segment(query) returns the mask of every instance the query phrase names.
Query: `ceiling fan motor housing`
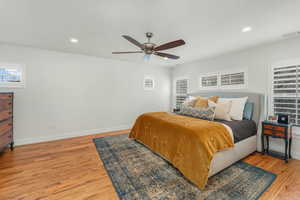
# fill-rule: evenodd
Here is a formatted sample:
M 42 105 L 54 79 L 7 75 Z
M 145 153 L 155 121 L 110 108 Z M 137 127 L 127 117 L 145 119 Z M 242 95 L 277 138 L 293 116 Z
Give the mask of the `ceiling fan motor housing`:
M 154 47 L 157 46 L 153 43 L 145 43 L 143 44 L 144 46 L 144 52 L 147 54 L 152 54 L 154 50 Z

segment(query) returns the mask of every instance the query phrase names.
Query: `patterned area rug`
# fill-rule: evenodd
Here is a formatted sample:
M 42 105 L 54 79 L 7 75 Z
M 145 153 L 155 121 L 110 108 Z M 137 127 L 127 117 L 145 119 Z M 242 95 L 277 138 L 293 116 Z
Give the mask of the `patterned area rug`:
M 226 200 L 251 200 L 258 199 L 261 194 L 270 186 L 275 179 L 276 175 L 241 161 L 238 162 L 226 169 L 210 178 L 205 189 L 202 191 L 189 181 L 176 169 L 172 165 L 150 150 L 141 144 L 133 140 L 129 139 L 127 134 L 94 139 L 94 143 L 115 188 L 121 200 L 127 200 L 174 199 L 181 199 L 196 200 L 200 199 L 215 200 L 219 199 Z

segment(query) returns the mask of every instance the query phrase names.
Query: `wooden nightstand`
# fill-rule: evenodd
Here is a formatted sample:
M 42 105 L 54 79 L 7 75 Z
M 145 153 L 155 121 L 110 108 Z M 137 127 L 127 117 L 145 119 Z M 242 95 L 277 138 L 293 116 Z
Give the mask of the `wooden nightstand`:
M 283 124 L 275 122 L 267 121 L 263 121 L 262 124 L 262 133 L 261 137 L 262 141 L 262 154 L 267 153 L 274 156 L 279 157 L 287 162 L 290 157 L 291 159 L 291 154 L 292 134 L 292 128 L 293 124 Z M 274 152 L 275 151 L 270 152 L 269 149 L 269 137 L 277 138 L 282 139 L 285 141 L 285 151 L 284 156 L 281 156 L 282 153 Z M 267 148 L 265 148 L 265 139 L 266 137 L 266 142 Z
M 173 112 L 175 113 L 180 112 L 180 108 L 173 108 Z

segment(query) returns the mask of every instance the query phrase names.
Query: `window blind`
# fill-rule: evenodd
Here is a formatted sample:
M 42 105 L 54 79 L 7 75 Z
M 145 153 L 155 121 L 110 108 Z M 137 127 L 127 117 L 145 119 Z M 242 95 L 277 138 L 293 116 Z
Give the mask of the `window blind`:
M 144 81 L 144 89 L 149 90 L 154 88 L 154 80 L 149 78 L 145 78 Z
M 179 108 L 183 102 L 184 102 L 187 97 L 188 91 L 188 79 L 178 79 L 180 80 L 176 80 L 175 86 L 176 96 L 175 100 L 176 108 Z
M 176 83 L 176 94 L 185 94 L 185 96 L 188 92 L 188 80 L 186 79 L 180 79 L 182 80 L 177 80 Z
M 227 86 L 244 85 L 245 83 L 245 72 L 241 72 L 237 73 L 223 74 L 221 74 L 221 86 Z
M 217 75 L 202 76 L 200 82 L 201 80 L 201 87 L 205 88 L 206 87 L 217 87 L 218 85 L 218 75 L 216 74 Z
M 298 90 L 299 85 L 298 74 L 300 71 L 300 65 L 296 65 L 292 66 L 278 67 L 273 68 L 272 92 L 272 110 L 275 115 L 281 114 L 285 114 L 289 115 L 290 122 L 295 123 L 298 125 L 300 124 L 300 120 L 299 115 L 300 113 L 298 109 L 300 101 L 300 97 L 298 94 L 299 88 Z
M 187 96 L 177 95 L 176 98 L 176 108 L 180 108 L 180 107 L 185 100 L 186 100 Z

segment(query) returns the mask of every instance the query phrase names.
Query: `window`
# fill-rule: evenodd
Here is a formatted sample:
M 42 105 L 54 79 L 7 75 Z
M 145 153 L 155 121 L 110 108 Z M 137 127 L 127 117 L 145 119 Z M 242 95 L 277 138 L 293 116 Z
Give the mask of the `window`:
M 218 86 L 218 75 L 217 73 L 215 74 L 209 74 L 200 76 L 200 87 L 203 88 L 217 88 Z
M 300 65 L 291 65 L 289 66 L 273 67 L 272 74 L 272 87 L 271 104 L 272 114 L 278 115 L 279 114 L 285 114 L 289 115 L 290 122 L 300 125 L 300 112 L 298 109 L 300 104 L 299 88 L 298 90 L 299 84 L 299 79 Z
M 176 108 L 179 108 L 182 103 L 184 102 L 187 97 L 188 91 L 188 79 L 179 79 L 175 81 L 175 89 L 176 95 L 175 104 Z
M 25 86 L 24 73 L 24 67 L 23 65 L 15 64 L 0 64 L 0 87 L 23 87 Z
M 154 89 L 154 80 L 152 78 L 146 77 L 148 78 L 144 78 L 144 89 L 146 90 L 150 90 Z
M 150 78 L 145 78 L 144 81 L 144 89 L 146 90 L 150 90 L 154 89 L 154 80 Z
M 246 70 L 236 70 L 234 71 L 230 71 L 213 73 L 205 74 L 200 76 L 200 89 L 221 89 L 219 88 L 226 89 L 236 89 L 245 88 L 246 86 L 247 81 L 246 76 L 247 75 Z
M 245 78 L 245 72 L 237 72 L 233 73 L 221 73 L 220 76 L 220 86 L 223 87 L 233 88 L 238 87 L 240 88 L 245 86 L 246 83 Z

